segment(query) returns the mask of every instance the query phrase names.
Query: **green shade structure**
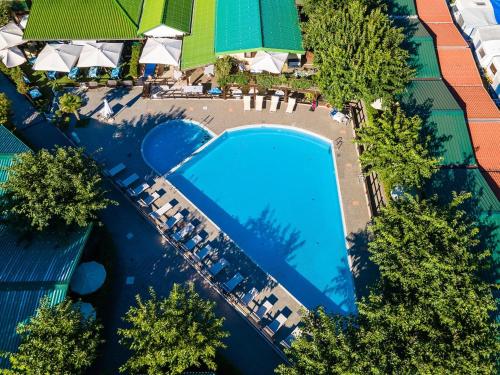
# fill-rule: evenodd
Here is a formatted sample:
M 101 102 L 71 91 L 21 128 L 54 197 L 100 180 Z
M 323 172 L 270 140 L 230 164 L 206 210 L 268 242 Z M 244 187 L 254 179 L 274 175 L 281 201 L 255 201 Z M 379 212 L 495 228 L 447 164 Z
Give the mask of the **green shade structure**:
M 71 280 L 70 285 L 70 289 L 74 292 L 83 295 L 91 294 L 97 290 L 103 285 L 106 278 L 106 272 L 104 266 L 101 264 L 93 261 L 91 262 L 81 263 L 77 268 Z
M 139 33 L 149 35 L 149 32 L 155 29 L 161 34 L 152 36 L 172 36 L 176 34 L 185 34 L 191 32 L 191 26 L 193 6 L 193 0 L 145 0 L 139 28 Z M 157 29 L 162 28 L 163 30 Z

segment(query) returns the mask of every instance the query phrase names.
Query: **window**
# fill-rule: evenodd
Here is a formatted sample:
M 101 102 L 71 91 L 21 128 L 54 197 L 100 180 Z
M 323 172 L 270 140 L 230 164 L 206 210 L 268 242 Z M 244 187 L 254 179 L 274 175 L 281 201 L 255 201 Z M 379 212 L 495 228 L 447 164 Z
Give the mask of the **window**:
M 495 65 L 493 63 L 490 65 L 490 69 L 493 75 L 496 75 L 498 71 Z
M 251 58 L 255 57 L 256 53 L 257 52 L 245 52 L 244 55 L 245 58 Z
M 478 50 L 478 52 L 481 58 L 484 58 L 485 57 L 485 53 L 483 48 L 482 48 Z

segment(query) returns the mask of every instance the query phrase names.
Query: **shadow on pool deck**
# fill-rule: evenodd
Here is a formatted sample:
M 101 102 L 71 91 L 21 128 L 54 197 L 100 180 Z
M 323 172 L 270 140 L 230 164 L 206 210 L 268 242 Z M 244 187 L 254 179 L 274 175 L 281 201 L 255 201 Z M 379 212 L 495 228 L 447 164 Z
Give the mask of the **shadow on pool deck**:
M 236 219 L 232 217 L 217 204 L 181 175 L 176 174 L 168 176 L 168 179 L 208 216 L 212 218 L 217 218 L 217 225 L 227 233 L 234 240 L 238 238 L 238 246 L 242 248 L 248 256 L 250 251 L 252 260 L 262 267 L 274 277 L 307 308 L 311 309 L 321 305 L 331 312 L 343 314 L 356 312 L 356 308 L 354 304 L 354 288 L 347 260 L 337 269 L 337 274 L 324 289 L 320 290 L 295 269 L 289 265 L 287 261 L 293 258 L 295 251 L 306 243 L 300 239 L 300 232 L 278 224 L 272 218 L 272 212 L 268 209 L 263 211 L 258 218 L 252 220 L 243 225 Z M 326 293 L 335 293 L 337 297 L 341 297 L 340 301 L 336 303 L 328 297 Z M 272 251 L 251 251 L 252 248 L 268 249 Z

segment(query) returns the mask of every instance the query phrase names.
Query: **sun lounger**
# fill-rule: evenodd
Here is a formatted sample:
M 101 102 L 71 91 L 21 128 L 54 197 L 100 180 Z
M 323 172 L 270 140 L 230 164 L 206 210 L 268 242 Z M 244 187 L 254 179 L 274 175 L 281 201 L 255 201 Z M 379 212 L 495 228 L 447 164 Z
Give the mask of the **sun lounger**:
M 294 340 L 296 340 L 301 334 L 301 329 L 300 327 L 296 327 L 285 339 L 280 342 L 281 345 L 285 348 L 290 348 Z
M 270 112 L 276 112 L 277 110 L 278 105 L 280 98 L 279 96 L 275 95 L 274 94 L 271 98 Z
M 246 306 L 248 306 L 253 300 L 258 293 L 258 291 L 254 286 L 253 288 L 243 295 L 243 297 L 241 297 L 241 302 Z
M 160 198 L 160 197 L 159 193 L 155 191 L 154 193 L 148 194 L 143 198 L 139 199 L 138 202 L 140 205 L 145 207 L 149 206 L 158 199 Z
M 258 321 L 260 321 L 272 308 L 274 304 L 272 303 L 267 299 L 266 299 L 262 305 L 260 305 L 256 311 L 252 313 L 252 316 Z
M 166 230 L 168 230 L 172 228 L 177 224 L 181 222 L 184 218 L 184 216 L 179 212 L 176 213 L 176 214 L 168 219 L 164 226 Z
M 272 336 L 281 328 L 286 321 L 289 318 L 282 313 L 280 313 L 271 323 L 264 328 L 265 332 Z
M 117 180 L 117 184 L 121 187 L 124 188 L 128 188 L 128 187 L 139 179 L 139 176 L 135 173 L 134 173 L 122 180 Z
M 206 258 L 212 253 L 214 252 L 214 250 L 211 246 L 210 244 L 205 245 L 202 249 L 195 253 L 193 255 L 196 260 L 201 262 Z
M 184 226 L 179 230 L 175 233 L 173 234 L 172 238 L 176 241 L 178 242 L 181 241 L 194 231 L 195 227 L 192 223 L 188 223 L 188 224 Z
M 104 174 L 110 177 L 114 177 L 115 176 L 126 168 L 125 164 L 124 163 L 120 163 L 109 169 L 104 170 Z
M 244 99 L 244 111 L 250 111 L 251 109 L 251 96 L 246 95 L 243 99 Z
M 263 107 L 263 103 L 264 97 L 265 96 L 259 95 L 256 96 L 255 110 L 258 111 L 262 111 Z
M 197 245 L 203 241 L 203 237 L 199 234 L 197 234 L 185 243 L 185 246 L 187 250 L 192 251 Z
M 150 217 L 151 217 L 154 219 L 160 219 L 161 215 L 162 216 L 174 206 L 173 203 L 173 201 L 169 201 L 171 202 L 166 203 L 160 207 L 156 210 L 150 213 Z
M 226 267 L 227 267 L 229 263 L 226 259 L 222 258 L 220 260 L 211 266 L 208 270 L 208 271 L 212 276 L 216 276 L 218 274 Z
M 231 279 L 222 285 L 223 288 L 226 292 L 231 293 L 244 279 L 244 278 L 240 273 L 236 273 Z
M 128 194 L 133 197 L 140 195 L 143 192 L 151 186 L 147 183 L 145 182 L 143 183 L 132 189 L 133 188 L 129 188 L 127 191 Z
M 296 103 L 296 98 L 289 98 L 288 103 L 286 110 L 286 113 L 292 113 L 294 111 Z
M 72 80 L 76 80 L 78 77 L 80 71 L 78 67 L 73 67 L 68 74 L 68 78 Z
M 99 68 L 97 67 L 91 67 L 88 72 L 88 73 L 87 77 L 93 79 L 94 79 L 98 78 L 99 74 Z
M 111 70 L 110 77 L 111 80 L 116 80 L 120 78 L 121 72 L 121 66 L 117 66 L 119 67 L 116 67 Z

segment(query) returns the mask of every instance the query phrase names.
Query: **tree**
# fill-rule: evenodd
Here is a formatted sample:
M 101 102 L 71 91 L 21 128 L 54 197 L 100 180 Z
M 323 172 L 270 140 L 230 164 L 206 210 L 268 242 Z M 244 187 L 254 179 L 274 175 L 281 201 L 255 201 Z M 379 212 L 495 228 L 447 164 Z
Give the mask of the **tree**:
M 0 188 L 6 191 L 0 198 L 0 210 L 4 213 L 7 221 L 22 228 L 28 227 L 40 231 L 50 226 L 69 225 L 87 226 L 91 221 L 97 218 L 97 213 L 115 202 L 105 197 L 106 193 L 102 187 L 102 180 L 99 167 L 93 160 L 84 156 L 83 149 L 77 149 L 69 147 L 57 147 L 53 153 L 43 149 L 36 153 L 22 153 L 14 164 L 8 168 L 9 178 L 6 182 L 0 184 Z
M 420 188 L 425 180 L 431 177 L 437 167 L 438 161 L 429 154 L 430 137 L 422 134 L 422 120 L 417 116 L 408 118 L 398 106 L 393 109 L 384 111 L 381 116 L 376 116 L 363 127 L 357 131 L 358 138 L 356 142 L 362 144 L 365 148 L 360 157 L 361 164 L 367 172 L 376 172 L 389 190 L 397 186 L 407 188 Z
M 11 1 L 0 1 L 0 27 L 8 23 L 10 19 L 11 9 L 12 6 Z
M 159 299 L 153 289 L 149 290 L 150 298 L 144 302 L 140 296 L 136 296 L 137 305 L 130 308 L 123 319 L 130 324 L 129 328 L 119 329 L 120 342 L 132 351 L 132 355 L 126 363 L 120 368 L 121 372 L 156 374 L 180 374 L 190 367 L 197 367 L 204 364 L 209 368 L 215 370 L 216 366 L 214 359 L 217 349 L 226 347 L 221 340 L 229 336 L 222 328 L 224 318 L 217 318 L 214 312 L 215 303 L 202 299 L 194 289 L 193 283 L 183 287 L 175 283 L 168 298 Z
M 402 30 L 394 27 L 388 16 L 378 6 L 372 9 L 361 0 L 346 1 L 330 0 L 321 0 L 313 3 L 309 0 L 305 10 L 308 20 L 303 24 L 304 46 L 314 51 L 314 63 L 318 69 L 316 77 L 317 83 L 323 94 L 330 104 L 339 107 L 350 100 L 363 100 L 369 103 L 380 98 L 386 103 L 392 102 L 394 94 L 401 93 L 415 72 L 408 66 L 409 53 L 401 47 L 405 37 Z
M 82 105 L 82 100 L 80 96 L 73 94 L 69 93 L 65 93 L 60 97 L 59 102 L 59 107 L 61 112 L 66 113 L 74 113 L 77 120 L 81 120 L 80 119 L 78 112 Z
M 0 124 L 5 125 L 9 123 L 11 111 L 11 102 L 8 98 L 5 93 L 0 93 Z
M 54 306 L 50 306 L 50 299 L 44 299 L 35 316 L 31 317 L 27 323 L 18 325 L 16 332 L 22 338 L 17 353 L 9 353 L 9 360 L 11 364 L 11 370 L 4 370 L 5 374 L 19 375 L 51 374 L 69 375 L 82 374 L 93 363 L 97 355 L 97 349 L 102 342 L 101 337 L 102 326 L 93 318 L 85 319 L 79 310 L 74 306 L 70 300 L 66 300 Z
M 308 374 L 325 375 L 353 373 L 358 361 L 356 347 L 356 333 L 353 325 L 354 319 L 337 315 L 328 315 L 321 306 L 318 310 L 309 312 L 303 320 L 302 334 L 292 343 L 292 348 L 286 351 L 289 358 L 294 365 L 293 368 L 282 364 L 276 369 L 276 373 L 282 375 L 295 375 Z
M 215 63 L 215 73 L 217 81 L 221 87 L 226 85 L 229 77 L 233 69 L 234 65 L 234 59 L 230 56 L 224 56 L 224 57 L 217 59 Z

